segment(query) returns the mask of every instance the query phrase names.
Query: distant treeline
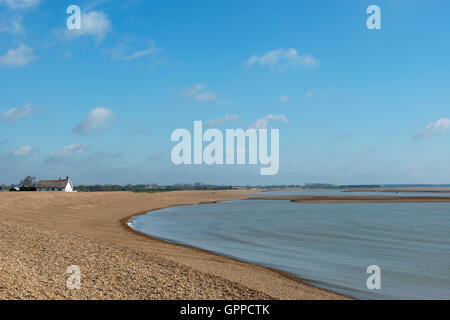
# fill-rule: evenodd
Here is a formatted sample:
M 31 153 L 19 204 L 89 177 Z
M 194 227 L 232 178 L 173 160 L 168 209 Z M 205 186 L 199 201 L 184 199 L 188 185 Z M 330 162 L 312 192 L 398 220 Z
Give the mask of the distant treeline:
M 365 189 L 377 188 L 381 188 L 381 186 L 379 185 L 340 185 L 339 188 L 350 189 L 360 188 Z
M 382 186 L 378 185 L 336 185 L 332 184 L 316 183 L 308 183 L 303 187 L 307 188 L 316 189 L 350 189 L 361 188 L 368 189 L 375 188 L 379 188 Z
M 143 192 L 161 192 L 165 191 L 188 190 L 227 190 L 234 188 L 231 186 L 220 186 L 197 183 L 195 184 L 180 184 L 165 186 L 140 184 L 136 185 L 130 185 L 132 184 L 124 185 L 81 185 L 75 186 L 75 190 L 79 192 L 103 192 L 120 191 Z

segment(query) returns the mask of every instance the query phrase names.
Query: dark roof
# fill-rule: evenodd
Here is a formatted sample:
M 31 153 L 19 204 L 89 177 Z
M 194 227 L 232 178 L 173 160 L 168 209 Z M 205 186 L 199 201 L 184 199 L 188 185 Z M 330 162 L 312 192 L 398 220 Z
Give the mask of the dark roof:
M 54 188 L 61 189 L 66 188 L 66 187 L 69 182 L 69 180 L 41 180 L 36 184 L 36 188 L 41 189 L 47 189 Z
M 28 192 L 37 191 L 36 187 L 30 187 L 22 186 L 20 189 L 21 192 Z

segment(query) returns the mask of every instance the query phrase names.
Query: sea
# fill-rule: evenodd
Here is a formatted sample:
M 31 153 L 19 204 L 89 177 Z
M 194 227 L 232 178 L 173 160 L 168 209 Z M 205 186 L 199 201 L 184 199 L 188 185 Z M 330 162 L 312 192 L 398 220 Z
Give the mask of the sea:
M 156 238 L 209 251 L 241 260 L 274 268 L 298 277 L 307 283 L 358 299 L 450 299 L 450 203 L 296 203 L 286 200 L 240 200 L 216 203 L 174 207 L 151 212 L 134 218 L 129 222 L 132 228 Z M 446 196 L 450 194 L 410 193 L 344 193 L 339 190 L 296 190 L 268 192 L 257 196 L 298 195 L 349 195 Z

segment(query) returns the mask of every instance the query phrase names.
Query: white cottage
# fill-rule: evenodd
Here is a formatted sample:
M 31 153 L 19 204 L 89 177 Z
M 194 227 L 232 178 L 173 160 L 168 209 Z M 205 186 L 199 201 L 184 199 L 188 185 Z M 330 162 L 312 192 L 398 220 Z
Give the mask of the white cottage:
M 53 191 L 70 192 L 74 192 L 74 189 L 72 181 L 71 181 L 69 176 L 68 175 L 64 181 L 60 178 L 57 180 L 42 180 L 37 183 L 36 186 L 37 191 Z

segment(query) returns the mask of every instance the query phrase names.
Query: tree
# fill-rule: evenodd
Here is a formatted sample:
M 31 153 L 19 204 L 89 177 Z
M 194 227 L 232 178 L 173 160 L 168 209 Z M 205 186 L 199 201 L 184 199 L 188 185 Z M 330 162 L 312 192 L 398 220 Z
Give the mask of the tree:
M 36 183 L 36 177 L 28 176 L 27 177 L 20 181 L 20 183 L 19 183 L 21 186 L 30 187 L 34 186 Z

